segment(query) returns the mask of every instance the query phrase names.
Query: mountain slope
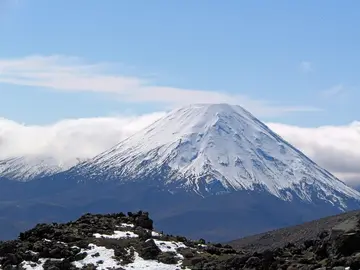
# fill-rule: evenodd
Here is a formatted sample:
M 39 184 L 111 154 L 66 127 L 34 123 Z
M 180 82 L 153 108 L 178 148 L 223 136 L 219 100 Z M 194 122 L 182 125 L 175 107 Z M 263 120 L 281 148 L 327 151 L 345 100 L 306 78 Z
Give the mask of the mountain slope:
M 72 169 L 73 174 L 100 181 L 113 180 L 125 181 L 158 180 L 171 191 L 184 190 L 194 192 L 203 196 L 212 194 L 227 193 L 240 190 L 249 190 L 262 189 L 282 199 L 291 201 L 294 195 L 305 201 L 314 201 L 313 196 L 345 209 L 347 198 L 359 200 L 360 194 L 320 167 L 273 132 L 248 112 L 239 106 L 233 106 L 225 104 L 199 104 L 183 107 L 173 111 L 153 124 L 91 160 Z
M 326 217 L 294 226 L 279 229 L 234 240 L 228 243 L 236 249 L 245 249 L 259 252 L 268 249 L 282 248 L 289 243 L 300 245 L 304 244 L 307 241 L 316 239 L 319 234 L 324 231 L 341 230 L 347 233 L 348 231 L 356 230 L 360 223 L 360 211 L 356 210 L 341 214 Z
M 25 156 L 23 157 L 9 158 L 4 160 L 0 160 L 0 178 L 4 178 L 13 180 L 26 182 L 37 178 L 49 176 L 65 170 L 70 168 L 70 165 L 61 164 L 55 159 L 51 157 L 33 156 Z

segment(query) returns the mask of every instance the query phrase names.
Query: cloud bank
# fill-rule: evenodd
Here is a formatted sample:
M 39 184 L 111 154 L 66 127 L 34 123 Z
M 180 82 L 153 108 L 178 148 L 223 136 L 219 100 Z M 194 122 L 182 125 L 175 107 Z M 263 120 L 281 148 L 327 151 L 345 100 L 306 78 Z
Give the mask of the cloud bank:
M 187 89 L 161 85 L 153 79 L 151 80 L 135 76 L 128 76 L 120 75 L 115 72 L 114 64 L 102 63 L 91 64 L 83 63 L 80 58 L 57 55 L 49 56 L 43 56 L 39 55 L 13 59 L 0 59 L 0 83 L 19 85 L 31 87 L 40 87 L 59 91 L 78 92 L 97 92 L 114 95 L 123 102 L 140 103 L 159 103 L 168 106 L 178 106 L 193 103 L 226 103 L 235 104 L 243 106 L 258 116 L 272 116 L 290 112 L 318 111 L 318 108 L 303 106 L 283 106 L 272 103 L 268 101 L 253 99 L 244 95 L 226 93 L 220 89 L 219 91 L 212 91 L 193 89 Z
M 344 126 L 324 126 L 316 128 L 305 128 L 275 123 L 268 123 L 269 127 L 276 132 L 286 140 L 302 151 L 321 166 L 333 173 L 341 179 L 350 183 L 360 182 L 360 122 L 355 122 Z
M 90 158 L 111 147 L 123 139 L 150 124 L 164 115 L 164 111 L 145 115 L 102 118 L 90 118 L 65 120 L 46 126 L 27 126 L 5 119 L 0 119 L 0 159 L 14 156 L 35 155 L 52 156 L 62 163 L 69 164 L 76 162 L 78 158 L 83 159 Z M 268 126 L 285 139 L 298 148 L 320 165 L 336 175 L 341 179 L 351 184 L 360 184 L 360 136 L 360 122 L 356 122 L 343 126 L 324 126 L 316 128 L 306 128 L 276 123 L 268 123 Z
M 85 159 L 90 158 L 115 145 L 115 144 L 163 116 L 164 112 L 160 112 L 139 116 L 109 117 L 71 119 L 61 121 L 51 125 L 41 126 L 26 126 L 10 120 L 0 118 L 0 159 L 21 156 L 35 156 L 52 157 L 59 161 L 59 164 L 71 165 L 77 162 L 78 159 Z

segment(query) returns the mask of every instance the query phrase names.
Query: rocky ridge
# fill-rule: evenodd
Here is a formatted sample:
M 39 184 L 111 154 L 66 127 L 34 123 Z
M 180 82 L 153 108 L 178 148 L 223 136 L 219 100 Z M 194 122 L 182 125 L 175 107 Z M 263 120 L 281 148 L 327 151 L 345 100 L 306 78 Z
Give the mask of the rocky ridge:
M 140 211 L 136 213 L 100 215 L 86 214 L 76 221 L 63 224 L 38 224 L 35 228 L 20 234 L 18 239 L 0 243 L 0 269 L 5 270 L 17 269 L 34 270 L 43 269 L 47 270 L 104 269 L 126 270 L 131 269 L 156 269 L 160 270 L 193 269 L 225 270 L 238 269 L 338 269 L 360 269 L 360 219 L 356 216 L 344 222 L 339 226 L 320 232 L 313 240 L 307 240 L 300 244 L 288 243 L 284 247 L 265 250 L 261 252 L 246 249 L 237 250 L 228 245 L 206 243 L 203 239 L 196 241 L 190 240 L 183 237 L 168 235 L 154 231 L 153 222 L 149 217 L 148 213 Z

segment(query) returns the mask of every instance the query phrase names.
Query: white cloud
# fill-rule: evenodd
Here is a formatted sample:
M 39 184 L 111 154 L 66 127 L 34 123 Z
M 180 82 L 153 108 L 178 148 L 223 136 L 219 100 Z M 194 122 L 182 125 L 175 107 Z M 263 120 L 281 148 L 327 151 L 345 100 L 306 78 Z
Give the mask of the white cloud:
M 104 63 L 96 64 L 84 64 L 79 58 L 54 55 L 56 56 L 33 56 L 16 59 L 0 59 L 0 83 L 4 83 L 27 86 L 40 87 L 62 91 L 75 91 L 100 92 L 117 95 L 122 101 L 133 102 L 148 102 L 159 103 L 169 106 L 175 106 L 193 103 L 228 103 L 237 104 L 243 106 L 258 116 L 268 116 L 278 115 L 284 113 L 300 111 L 318 111 L 319 109 L 306 106 L 279 106 L 263 100 L 255 100 L 243 95 L 235 94 L 230 94 L 220 91 L 211 91 L 192 89 L 186 89 L 167 86 L 161 86 L 154 82 L 138 77 L 125 76 L 111 73 L 108 70 L 112 65 Z
M 360 148 L 358 147 L 360 144 L 360 122 L 354 122 L 345 126 L 324 126 L 316 128 L 305 128 L 275 123 L 269 123 L 268 126 L 289 142 L 298 148 L 320 165 L 333 173 L 343 180 L 353 180 L 358 179 L 360 182 Z
M 150 124 L 165 114 L 164 111 L 140 116 L 124 116 L 104 118 L 71 119 L 45 126 L 27 126 L 5 119 L 0 119 L 0 159 L 13 156 L 32 155 L 47 155 L 56 158 L 59 162 L 72 163 L 78 158 L 84 159 L 90 158 L 111 147 L 128 136 Z M 268 126 L 285 139 L 302 151 L 316 162 L 336 175 L 341 179 L 353 184 L 360 184 L 360 136 L 360 122 L 355 122 L 349 125 L 341 126 L 324 126 L 316 128 L 306 128 L 276 123 L 268 123 Z
M 164 115 L 162 112 L 138 116 L 124 116 L 104 118 L 89 118 L 64 120 L 51 125 L 41 126 L 27 126 L 5 119 L 0 119 L 0 159 L 18 156 L 49 156 L 53 157 L 61 163 L 72 164 L 79 158 L 84 159 L 92 157 L 113 146 L 120 141 Z
M 338 96 L 344 93 L 345 91 L 345 87 L 341 84 L 339 84 L 332 87 L 321 92 L 321 95 L 324 97 L 328 98 L 332 98 L 336 96 Z
M 302 61 L 300 64 L 301 71 L 305 73 L 309 73 L 314 71 L 312 62 L 308 61 Z

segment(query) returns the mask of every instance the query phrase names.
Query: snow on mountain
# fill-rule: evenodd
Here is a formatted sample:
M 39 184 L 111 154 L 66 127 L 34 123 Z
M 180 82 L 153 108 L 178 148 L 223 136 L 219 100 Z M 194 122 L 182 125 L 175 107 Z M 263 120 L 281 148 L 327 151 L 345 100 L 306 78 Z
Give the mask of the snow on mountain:
M 24 182 L 32 180 L 38 177 L 42 177 L 51 175 L 65 170 L 70 168 L 74 164 L 59 163 L 58 160 L 51 157 L 31 156 L 24 156 L 26 157 L 9 158 L 4 160 L 0 160 L 0 177 Z
M 240 190 L 255 190 L 259 187 L 284 200 L 292 200 L 293 194 L 306 201 L 312 201 L 314 192 L 318 199 L 345 206 L 343 201 L 349 198 L 360 201 L 360 194 L 320 167 L 276 134 L 242 107 L 223 104 L 197 104 L 187 106 L 174 110 L 156 122 L 91 160 L 76 167 L 71 171 L 98 180 L 109 180 L 132 181 L 154 177 L 163 179 L 168 186 L 176 185 L 181 188 L 203 195 L 210 193 L 230 192 Z

